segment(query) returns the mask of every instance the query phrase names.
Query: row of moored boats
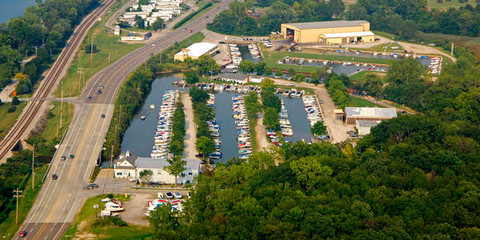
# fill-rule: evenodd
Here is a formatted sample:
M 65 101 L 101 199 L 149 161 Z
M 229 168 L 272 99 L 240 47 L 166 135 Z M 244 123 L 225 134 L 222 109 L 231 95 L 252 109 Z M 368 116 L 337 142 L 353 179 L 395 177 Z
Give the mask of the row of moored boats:
M 231 59 L 232 57 L 232 62 L 234 66 L 239 66 L 243 59 L 240 51 L 237 44 L 229 44 Z
M 160 108 L 159 113 L 157 127 L 155 137 L 155 144 L 153 147 L 151 155 L 152 158 L 167 158 L 169 145 L 172 132 L 172 119 L 175 109 L 175 104 L 178 98 L 179 92 L 174 90 L 167 90 L 162 99 L 162 104 Z
M 214 140 L 215 144 L 215 149 L 216 151 L 209 155 L 209 158 L 212 159 L 216 160 L 222 158 L 222 154 L 220 151 L 221 145 L 222 143 L 220 139 L 220 127 L 215 120 L 211 121 L 207 121 L 212 138 Z M 215 99 L 215 95 L 210 93 L 209 95 L 209 99 L 207 101 L 207 105 L 211 107 L 214 107 Z
M 282 135 L 286 137 L 289 137 L 293 136 L 293 132 L 292 128 L 291 123 L 288 118 L 288 112 L 284 104 L 284 100 L 282 98 L 281 101 L 281 110 L 279 114 L 279 122 L 281 129 Z
M 234 95 L 232 99 L 233 116 L 237 130 L 238 138 L 239 158 L 245 160 L 252 154 L 252 146 L 250 129 L 249 122 L 245 105 L 244 100 L 244 96 Z
M 310 122 L 311 127 L 313 127 L 317 122 L 322 121 L 323 121 L 322 115 L 320 110 L 320 106 L 315 95 L 305 95 L 302 99 L 304 103 L 305 107 L 305 110 L 307 114 L 307 117 Z
M 261 58 L 260 51 L 257 44 L 253 43 L 250 43 L 248 46 L 250 52 L 253 58 L 258 59 L 256 58 Z

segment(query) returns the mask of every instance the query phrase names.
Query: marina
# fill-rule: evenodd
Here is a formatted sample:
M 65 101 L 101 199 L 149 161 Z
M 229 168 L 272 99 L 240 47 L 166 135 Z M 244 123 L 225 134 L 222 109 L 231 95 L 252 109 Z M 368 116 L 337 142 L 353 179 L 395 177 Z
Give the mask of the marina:
M 216 152 L 221 154 L 221 158 L 217 158 L 219 162 L 225 162 L 234 157 L 241 157 L 246 158 L 251 152 L 251 136 L 244 133 L 249 132 L 246 115 L 242 115 L 236 114 L 239 120 L 235 119 L 234 109 L 241 110 L 245 106 L 237 101 L 232 100 L 243 98 L 243 94 L 253 91 L 258 93 L 261 91 L 260 87 L 243 85 L 227 84 L 210 84 L 200 83 L 196 85 L 205 90 L 209 91 L 212 97 L 208 100 L 208 104 L 212 104 L 215 109 L 215 121 L 212 121 L 209 125 L 214 135 L 216 146 Z M 184 84 L 179 84 L 183 78 L 183 74 L 172 74 L 168 75 L 163 75 L 152 82 L 152 89 L 139 112 L 134 115 L 130 125 L 124 135 L 121 145 L 121 150 L 123 153 L 128 150 L 140 156 L 151 156 L 157 133 L 158 120 L 157 115 L 164 98 L 163 96 L 168 90 L 184 92 L 188 92 L 188 87 L 183 88 Z M 301 96 L 305 95 L 304 91 L 300 91 L 295 89 L 276 89 L 276 93 L 283 100 L 285 109 L 287 110 L 293 136 L 285 136 L 284 140 L 290 142 L 303 141 L 301 140 L 310 141 L 313 137 L 310 131 L 310 124 L 306 114 L 302 109 L 305 108 Z M 145 115 L 145 120 L 141 120 L 141 115 Z M 108 160 L 106 160 L 103 165 L 108 166 Z M 241 137 L 238 133 L 242 133 Z
M 245 105 L 244 100 L 244 96 L 234 95 L 232 98 L 232 103 L 233 117 L 235 121 L 236 128 L 238 136 L 238 140 L 239 158 L 243 160 L 247 160 L 252 153 L 252 146 L 251 133 Z

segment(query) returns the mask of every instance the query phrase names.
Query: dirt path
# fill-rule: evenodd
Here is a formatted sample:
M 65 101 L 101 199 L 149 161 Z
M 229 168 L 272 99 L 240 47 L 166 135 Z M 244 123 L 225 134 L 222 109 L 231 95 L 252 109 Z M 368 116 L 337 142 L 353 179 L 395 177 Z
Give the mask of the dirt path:
M 263 124 L 263 117 L 261 117 L 257 119 L 257 123 L 255 127 L 256 136 L 255 136 L 258 148 L 257 151 L 263 151 L 268 149 L 270 145 L 270 144 L 267 139 L 267 132 L 265 127 Z
M 418 54 L 431 54 L 440 55 L 446 57 L 450 59 L 455 63 L 457 59 L 448 54 L 445 53 L 439 50 L 429 46 L 417 44 L 402 42 L 398 42 L 399 45 L 404 49 L 408 51 L 412 51 Z
M 195 159 L 196 151 L 195 145 L 196 137 L 196 128 L 194 122 L 194 116 L 192 102 L 190 96 L 186 93 L 182 93 L 181 97 L 182 99 L 182 103 L 184 104 L 185 118 L 186 122 L 186 126 L 185 147 L 184 153 L 183 155 L 184 159 Z
M 131 199 L 123 203 L 125 211 L 121 213 L 121 218 L 129 224 L 133 225 L 148 226 L 149 223 L 145 214 L 147 209 L 147 205 L 148 201 L 156 198 L 156 195 L 154 193 L 150 194 L 140 194 L 136 193 L 131 195 Z

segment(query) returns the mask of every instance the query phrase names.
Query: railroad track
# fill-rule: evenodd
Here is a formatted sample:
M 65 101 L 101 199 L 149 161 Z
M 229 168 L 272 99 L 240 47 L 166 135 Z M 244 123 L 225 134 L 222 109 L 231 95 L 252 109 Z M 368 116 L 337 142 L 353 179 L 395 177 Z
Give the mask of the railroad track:
M 50 95 L 53 88 L 60 79 L 62 73 L 66 67 L 69 67 L 71 57 L 75 54 L 83 39 L 87 32 L 97 19 L 98 17 L 102 15 L 115 0 L 107 0 L 100 6 L 93 10 L 76 28 L 73 35 L 67 43 L 68 44 L 62 51 L 50 70 L 43 82 L 32 98 L 33 99 L 38 99 L 37 101 L 33 101 L 28 104 L 13 126 L 5 137 L 0 143 L 0 162 L 11 149 L 16 145 L 39 111 L 46 98 Z

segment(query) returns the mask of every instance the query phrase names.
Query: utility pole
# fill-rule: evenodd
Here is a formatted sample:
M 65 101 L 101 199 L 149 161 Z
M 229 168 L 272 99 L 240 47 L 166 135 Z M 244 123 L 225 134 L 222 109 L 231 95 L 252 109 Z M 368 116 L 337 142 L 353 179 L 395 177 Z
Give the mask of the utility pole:
M 454 54 L 454 42 L 452 42 L 451 45 L 451 56 L 455 55 Z
M 111 50 L 109 50 L 108 60 L 110 64 L 111 61 Z
M 78 81 L 79 93 L 81 89 L 81 85 L 80 82 L 82 78 L 81 78 L 84 73 L 84 68 L 78 68 L 77 71 L 79 77 Z
M 35 46 L 35 57 L 37 57 L 37 46 Z
M 63 126 L 63 100 L 64 94 L 63 87 L 63 83 L 62 81 L 61 97 L 61 102 L 60 117 L 60 130 Z
M 18 225 L 18 200 L 20 197 L 24 197 L 23 196 L 18 194 L 23 192 L 23 190 L 19 190 L 17 186 L 17 189 L 13 191 L 15 194 L 15 196 L 14 196 L 16 199 L 16 225 Z
M 33 145 L 32 162 L 32 190 L 35 191 L 35 142 Z
M 94 43 L 92 38 L 91 43 L 91 50 L 90 48 L 91 52 L 90 56 L 91 54 L 90 61 L 90 68 L 92 66 L 93 56 L 93 43 Z

